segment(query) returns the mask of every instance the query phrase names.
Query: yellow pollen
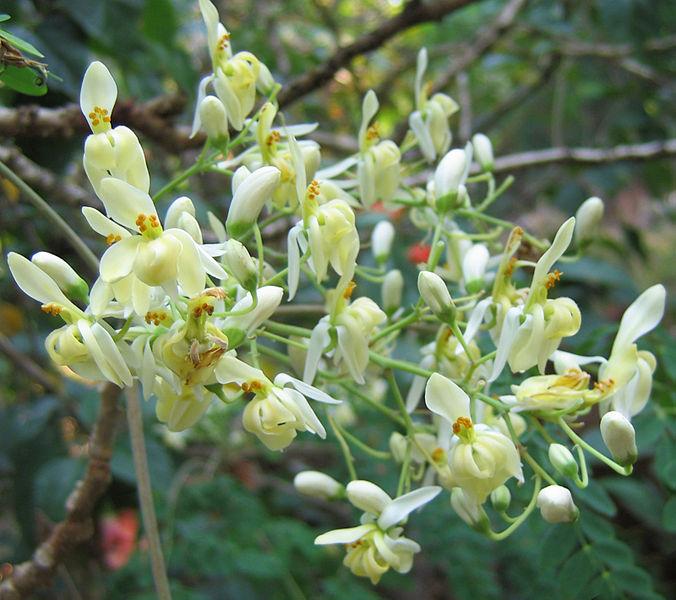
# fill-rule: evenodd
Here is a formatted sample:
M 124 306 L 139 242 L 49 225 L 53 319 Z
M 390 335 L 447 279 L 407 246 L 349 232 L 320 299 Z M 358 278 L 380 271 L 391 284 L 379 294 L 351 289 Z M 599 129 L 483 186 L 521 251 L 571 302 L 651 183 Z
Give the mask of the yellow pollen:
M 161 311 L 148 311 L 144 318 L 146 323 L 150 324 L 152 322 L 157 327 L 162 321 L 166 319 L 168 315 L 165 311 L 159 310 Z
M 111 234 L 106 235 L 105 241 L 108 246 L 120 241 L 121 240 L 121 236 L 116 234 Z
M 548 289 L 552 289 L 560 280 L 563 273 L 556 268 L 554 271 L 548 274 L 547 279 L 544 286 Z
M 344 292 L 343 293 L 343 298 L 347 300 L 351 297 L 356 287 L 356 284 L 353 280 L 348 283 Z
M 272 144 L 279 142 L 281 138 L 281 134 L 277 131 L 273 131 L 267 136 L 266 141 L 266 145 L 268 146 L 272 146 Z
M 250 392 L 255 393 L 263 389 L 264 386 L 263 383 L 257 380 L 253 380 L 249 382 L 244 382 L 241 386 L 242 391 L 246 393 Z
M 431 454 L 431 456 L 434 462 L 437 463 L 441 461 L 445 454 L 443 449 L 439 447 L 436 447 Z
M 510 260 L 508 265 L 505 270 L 505 277 L 510 279 L 513 274 L 517 261 L 516 257 L 512 257 Z
M 226 33 L 219 38 L 217 45 L 218 50 L 224 50 L 228 45 L 230 37 L 230 34 Z
M 41 310 L 46 313 L 52 316 L 57 316 L 63 311 L 62 307 L 54 303 L 48 303 L 41 306 Z
M 102 123 L 110 123 L 111 121 L 110 117 L 108 114 L 108 110 L 99 106 L 95 106 L 93 110 L 88 114 L 88 116 L 92 124 L 92 126 L 96 127 Z
M 471 419 L 468 417 L 459 417 L 453 425 L 452 429 L 454 434 L 458 435 L 465 430 L 472 430 L 473 426 Z
M 374 125 L 369 126 L 366 133 L 366 139 L 370 141 L 371 141 L 375 140 L 379 138 L 379 128 L 377 123 L 372 124 Z

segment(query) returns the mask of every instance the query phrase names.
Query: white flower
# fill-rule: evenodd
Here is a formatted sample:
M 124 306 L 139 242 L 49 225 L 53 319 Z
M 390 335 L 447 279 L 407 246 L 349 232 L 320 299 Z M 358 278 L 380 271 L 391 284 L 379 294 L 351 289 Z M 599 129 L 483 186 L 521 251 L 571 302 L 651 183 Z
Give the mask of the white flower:
M 340 497 L 344 491 L 345 487 L 333 478 L 319 471 L 302 471 L 295 476 L 293 484 L 300 493 L 308 496 L 326 500 Z
M 479 531 L 486 531 L 490 526 L 488 518 L 481 504 L 472 495 L 468 494 L 460 487 L 454 487 L 451 493 L 451 505 L 460 518 L 471 527 Z
M 271 317 L 281 302 L 283 294 L 283 288 L 276 286 L 264 286 L 256 290 L 256 306 L 252 308 L 254 301 L 250 293 L 248 293 L 232 307 L 231 312 L 236 313 L 218 322 L 219 328 L 226 332 L 229 338 L 230 347 L 237 345 L 244 337 L 252 332 Z
M 502 396 L 501 400 L 512 405 L 514 411 L 542 411 L 570 409 L 583 406 L 586 401 L 596 401 L 600 398 L 598 394 L 590 393 L 589 387 L 590 375 L 578 368 L 569 368 L 563 374 L 534 376 L 526 379 L 520 384 L 511 386 L 513 396 Z
M 484 502 L 490 492 L 512 477 L 516 477 L 520 483 L 524 480 L 518 451 L 512 441 L 501 433 L 481 424 L 474 425 L 470 417 L 470 404 L 468 395 L 457 385 L 442 375 L 434 373 L 427 382 L 425 393 L 425 403 L 430 410 L 444 419 L 443 425 L 446 430 L 452 426 L 453 437 L 448 452 L 448 466 L 450 470 L 448 481 L 443 482 L 445 486 L 460 487 L 480 504 Z
M 216 396 L 201 386 L 192 385 L 188 386 L 182 385 L 178 394 L 164 379 L 157 377 L 155 381 L 155 386 L 153 392 L 157 397 L 156 410 L 156 415 L 159 421 L 165 423 L 168 429 L 173 432 L 180 432 L 194 425 L 205 413 Z
M 114 283 L 132 274 L 147 286 L 174 286 L 177 282 L 188 297 L 203 291 L 207 272 L 219 278 L 225 278 L 226 274 L 214 260 L 200 252 L 196 243 L 186 231 L 176 228 L 163 230 L 150 196 L 125 182 L 114 178 L 104 178 L 101 183 L 101 196 L 109 218 L 138 234 L 122 237 L 111 245 L 101 258 L 100 271 L 102 280 L 107 283 Z
M 615 460 L 624 466 L 633 464 L 636 460 L 638 455 L 638 451 L 635 438 L 635 431 L 629 420 L 619 412 L 615 411 L 611 411 L 602 416 L 600 425 L 600 429 L 603 441 Z
M 57 256 L 47 252 L 38 252 L 31 257 L 31 261 L 52 278 L 63 292 L 71 297 L 82 300 L 87 300 L 89 289 L 87 284 L 66 261 Z
M 402 305 L 402 299 L 404 284 L 403 276 L 400 270 L 395 269 L 388 272 L 385 276 L 383 280 L 381 291 L 382 304 L 383 308 L 388 315 L 395 313 Z
M 636 340 L 656 327 L 662 319 L 665 310 L 666 294 L 664 286 L 658 284 L 644 291 L 625 311 L 608 360 L 599 370 L 599 379 L 608 383 L 613 389 L 604 404 L 604 408 L 609 406 L 629 419 L 643 409 L 650 395 L 652 384 L 652 375 L 656 366 L 656 359 L 650 352 L 637 350 Z
M 223 256 L 223 260 L 227 268 L 242 286 L 245 290 L 252 291 L 256 288 L 258 275 L 256 263 L 254 262 L 245 246 L 235 239 L 229 239 L 225 244 L 225 251 Z
M 256 221 L 264 205 L 270 198 L 280 179 L 280 171 L 276 167 L 265 166 L 250 173 L 246 167 L 240 167 L 233 178 L 233 198 L 228 213 L 226 224 L 227 231 L 233 237 L 239 237 L 246 232 Z
M 473 294 L 484 288 L 484 277 L 490 256 L 488 249 L 484 244 L 473 244 L 464 255 L 462 262 L 462 270 L 465 288 L 469 294 Z
M 464 149 L 454 149 L 448 152 L 441 160 L 434 173 L 434 190 L 436 199 L 440 199 L 446 196 L 456 197 L 462 184 L 463 186 L 468 175 L 471 163 L 472 151 L 472 146 L 469 142 Z
M 441 491 L 441 487 L 431 486 L 423 487 L 397 498 L 393 499 L 378 486 L 368 481 L 358 480 L 349 483 L 346 489 L 348 499 L 356 507 L 365 511 L 362 521 L 362 525 L 350 528 L 333 530 L 319 536 L 314 540 L 317 545 L 345 544 L 347 553 L 343 562 L 356 576 L 369 578 L 376 585 L 384 573 L 391 568 L 400 573 L 408 573 L 412 567 L 413 555 L 422 549 L 417 543 L 403 536 L 403 530 L 400 526 L 412 512 L 434 499 Z
M 223 140 L 228 137 L 228 122 L 226 110 L 224 104 L 216 97 L 212 95 L 207 95 L 200 103 L 198 109 L 202 128 L 208 137 L 216 141 Z
M 566 523 L 576 521 L 579 515 L 579 511 L 574 503 L 570 492 L 567 488 L 557 485 L 551 485 L 542 489 L 539 493 L 536 502 L 544 520 L 550 523 Z

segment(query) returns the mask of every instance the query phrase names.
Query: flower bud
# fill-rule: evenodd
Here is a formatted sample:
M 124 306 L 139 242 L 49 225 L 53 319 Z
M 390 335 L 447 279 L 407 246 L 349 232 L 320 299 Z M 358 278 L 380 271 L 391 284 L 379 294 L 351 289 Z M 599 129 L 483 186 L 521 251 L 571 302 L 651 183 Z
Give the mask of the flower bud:
M 167 210 L 164 220 L 164 227 L 167 229 L 179 227 L 179 220 L 183 213 L 187 213 L 194 217 L 196 213 L 194 205 L 188 196 L 181 196 L 173 201 Z
M 242 342 L 247 335 L 257 328 L 265 321 L 271 317 L 281 302 L 283 291 L 282 287 L 272 286 L 265 286 L 257 289 L 257 305 L 251 310 L 253 300 L 250 292 L 232 307 L 232 312 L 237 313 L 249 311 L 242 314 L 226 317 L 221 325 L 221 330 L 227 335 L 230 348 L 235 347 Z
M 199 110 L 202 127 L 208 137 L 213 140 L 218 142 L 227 139 L 228 135 L 228 125 L 226 109 L 222 102 L 216 96 L 208 95 L 200 102 Z
M 537 505 L 541 512 L 543 519 L 548 522 L 554 524 L 576 521 L 579 515 L 579 511 L 573 501 L 571 493 L 567 488 L 557 485 L 550 485 L 539 492 L 537 499 Z
M 638 452 L 635 439 L 635 432 L 634 428 L 628 419 L 618 411 L 610 411 L 603 416 L 601 420 L 600 427 L 601 435 L 606 446 L 609 450 L 616 461 L 623 466 L 628 466 L 633 464 L 637 459 Z
M 576 216 L 574 235 L 575 240 L 578 245 L 591 241 L 595 234 L 599 224 L 603 218 L 604 208 L 604 203 L 599 197 L 590 197 L 579 207 Z
M 229 239 L 225 244 L 225 252 L 223 256 L 223 261 L 230 272 L 241 285 L 245 289 L 251 292 L 257 287 L 258 277 L 257 268 L 256 264 L 243 244 L 234 239 Z
M 323 473 L 316 471 L 302 471 L 296 475 L 293 482 L 296 489 L 302 494 L 312 497 L 326 500 L 338 498 L 342 496 L 344 492 L 344 486 L 331 477 Z
M 387 315 L 391 314 L 401 307 L 404 280 L 401 271 L 396 269 L 388 272 L 385 276 L 382 285 L 382 305 Z
M 262 95 L 269 96 L 274 90 L 276 84 L 274 78 L 269 69 L 264 63 L 260 62 L 256 86 Z
M 395 230 L 392 224 L 386 220 L 382 220 L 376 224 L 373 230 L 371 238 L 372 251 L 377 263 L 381 264 L 387 261 L 391 248 L 395 233 Z
M 226 227 L 229 234 L 233 237 L 238 237 L 245 233 L 257 219 L 265 203 L 269 199 L 280 180 L 281 172 L 274 166 L 264 166 L 252 172 L 242 179 L 237 177 L 238 170 L 233 178 L 233 188 L 236 187 L 226 221 Z
M 484 510 L 480 504 L 476 502 L 473 497 L 468 495 L 459 487 L 454 487 L 451 493 L 451 505 L 461 519 L 474 529 L 480 532 L 484 532 L 488 530 L 490 526 L 488 518 Z
M 472 138 L 472 143 L 477 161 L 481 167 L 483 171 L 489 172 L 492 171 L 494 164 L 493 148 L 490 139 L 485 135 L 481 133 L 477 133 Z
M 462 267 L 463 276 L 467 292 L 471 294 L 478 292 L 484 287 L 484 275 L 490 256 L 488 249 L 484 244 L 474 244 L 465 254 L 463 258 Z
M 376 485 L 366 480 L 354 480 L 349 483 L 346 488 L 347 497 L 353 505 L 367 513 L 375 515 L 379 515 L 391 501 L 391 498 L 380 488 Z
M 549 459 L 554 468 L 562 475 L 567 477 L 574 478 L 578 476 L 578 465 L 573 455 L 568 448 L 560 444 L 555 443 L 550 444 L 548 453 Z
M 456 308 L 446 285 L 440 276 L 430 271 L 421 271 L 418 277 L 418 289 L 421 296 L 433 313 L 441 320 L 448 323 L 452 322 L 455 318 Z
M 493 508 L 498 512 L 505 512 L 509 506 L 511 501 L 511 494 L 508 488 L 504 485 L 497 488 L 491 492 L 490 497 Z
M 53 254 L 46 252 L 38 252 L 32 256 L 31 261 L 54 280 L 62 291 L 69 297 L 86 301 L 88 297 L 89 289 L 87 284 L 75 271 L 69 264 L 59 257 Z
M 449 194 L 457 194 L 459 185 L 463 182 L 466 166 L 466 155 L 464 150 L 458 149 L 453 149 L 446 154 L 439 163 L 434 175 L 435 191 L 435 195 L 437 199 L 441 198 Z

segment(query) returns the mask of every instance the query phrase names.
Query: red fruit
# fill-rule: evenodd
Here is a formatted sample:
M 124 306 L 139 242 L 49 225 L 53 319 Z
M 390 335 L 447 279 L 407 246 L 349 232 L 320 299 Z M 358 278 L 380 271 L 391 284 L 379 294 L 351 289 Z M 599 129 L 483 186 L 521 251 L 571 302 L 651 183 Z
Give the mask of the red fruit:
M 125 509 L 117 513 L 109 514 L 103 517 L 100 522 L 101 538 L 101 547 L 103 554 L 103 561 L 106 567 L 112 570 L 117 570 L 123 567 L 129 560 L 135 548 L 139 525 L 138 517 L 134 509 Z
M 418 264 L 427 262 L 429 258 L 431 250 L 431 246 L 429 244 L 421 243 L 416 243 L 409 247 L 407 256 L 409 261 L 413 264 L 417 265 Z

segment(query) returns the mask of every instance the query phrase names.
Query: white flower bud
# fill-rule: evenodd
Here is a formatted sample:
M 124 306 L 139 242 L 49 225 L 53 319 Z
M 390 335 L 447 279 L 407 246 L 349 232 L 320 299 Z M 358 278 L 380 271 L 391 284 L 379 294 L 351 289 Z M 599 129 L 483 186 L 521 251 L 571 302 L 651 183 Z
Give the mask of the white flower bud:
M 511 500 L 511 494 L 508 488 L 504 485 L 497 488 L 491 492 L 490 497 L 493 507 L 496 511 L 501 512 L 506 511 L 510 504 Z
M 493 169 L 494 162 L 493 149 L 490 139 L 485 135 L 481 133 L 477 133 L 472 138 L 472 143 L 477 161 L 483 170 L 489 172 Z
M 276 84 L 274 78 L 269 69 L 263 62 L 259 62 L 259 66 L 258 77 L 255 85 L 262 95 L 269 96 L 273 91 Z
M 627 466 L 632 464 L 636 461 L 638 454 L 635 437 L 635 432 L 634 428 L 628 419 L 618 411 L 610 411 L 603 416 L 601 420 L 600 427 L 601 435 L 605 444 L 610 451 L 614 459 L 623 466 Z
M 316 471 L 303 471 L 296 475 L 293 482 L 296 489 L 302 494 L 312 497 L 327 500 L 337 498 L 343 495 L 344 490 L 344 486 L 331 477 L 323 473 Z
M 228 137 L 228 126 L 227 115 L 225 107 L 221 101 L 216 96 L 208 95 L 201 102 L 199 106 L 199 110 L 202 127 L 208 137 L 216 141 L 223 140 Z
M 183 213 L 187 213 L 194 217 L 195 215 L 195 207 L 191 200 L 186 196 L 181 196 L 172 202 L 167 210 L 164 220 L 164 227 L 167 229 L 179 227 L 179 219 Z
M 467 494 L 459 487 L 454 487 L 451 493 L 451 505 L 460 518 L 473 528 L 479 531 L 486 531 L 489 527 L 489 523 L 487 515 L 481 505 L 471 496 Z
M 484 286 L 484 276 L 490 256 L 488 249 L 484 244 L 474 244 L 464 255 L 462 263 L 462 270 L 466 291 L 471 294 L 480 291 Z
M 384 509 L 392 500 L 380 487 L 366 480 L 354 480 L 349 483 L 346 488 L 347 497 L 353 505 L 367 513 L 379 516 Z
M 257 287 L 257 266 L 244 245 L 235 239 L 229 239 L 225 244 L 225 252 L 223 256 L 223 260 L 229 271 L 242 286 L 245 290 L 252 291 Z
M 603 218 L 604 208 L 604 203 L 599 197 L 590 197 L 579 207 L 576 213 L 576 221 L 574 235 L 575 240 L 578 245 L 582 243 L 591 241 L 595 234 L 599 224 Z
M 229 234 L 233 237 L 237 237 L 246 232 L 257 219 L 264 205 L 270 198 L 280 180 L 281 172 L 274 166 L 264 166 L 250 173 L 242 180 L 236 182 L 240 185 L 235 186 L 235 180 L 237 176 L 237 171 L 233 180 L 233 186 L 235 190 L 226 221 L 226 227 Z
M 382 263 L 388 260 L 395 233 L 395 230 L 392 224 L 386 220 L 382 220 L 377 223 L 373 230 L 371 238 L 372 251 L 375 258 L 378 263 Z
M 87 284 L 66 261 L 55 255 L 47 252 L 38 252 L 32 256 L 31 261 L 54 280 L 62 291 L 69 297 L 86 300 L 89 292 L 89 289 Z
M 548 454 L 550 462 L 553 466 L 561 475 L 573 478 L 578 475 L 578 465 L 570 450 L 561 444 L 554 443 L 549 446 Z
M 404 285 L 404 280 L 401 271 L 396 269 L 388 272 L 385 276 L 382 285 L 382 305 L 386 314 L 391 314 L 401 307 L 403 289 Z
M 447 286 L 440 276 L 430 271 L 421 271 L 418 277 L 418 289 L 421 296 L 433 313 L 441 320 L 447 322 L 454 320 L 456 309 Z
M 550 485 L 539 492 L 537 499 L 537 505 L 541 512 L 543 519 L 550 523 L 562 523 L 576 521 L 579 515 L 579 511 L 573 501 L 571 493 L 567 488 L 557 485 Z
M 434 184 L 436 199 L 440 198 L 449 194 L 457 194 L 459 185 L 463 183 L 466 167 L 466 154 L 464 150 L 458 149 L 453 149 L 446 154 L 439 163 L 434 175 Z

